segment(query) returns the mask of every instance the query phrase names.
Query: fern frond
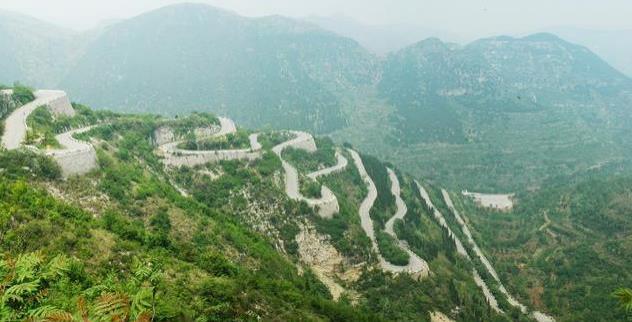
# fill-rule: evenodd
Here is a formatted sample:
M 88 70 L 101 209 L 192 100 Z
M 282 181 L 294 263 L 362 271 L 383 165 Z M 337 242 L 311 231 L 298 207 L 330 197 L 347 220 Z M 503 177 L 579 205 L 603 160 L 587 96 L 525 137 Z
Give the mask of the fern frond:
M 89 316 L 87 304 L 84 298 L 82 297 L 80 297 L 77 302 L 77 306 L 78 312 L 84 322 L 89 322 Z
M 48 321 L 54 322 L 69 321 L 73 321 L 73 318 L 71 314 L 62 310 L 56 308 L 56 307 L 49 305 L 45 305 L 28 311 L 27 316 L 33 320 Z
M 613 297 L 617 298 L 618 301 L 620 306 L 627 312 L 632 312 L 632 289 L 626 288 L 621 288 L 612 293 Z
M 18 257 L 15 263 L 15 268 L 14 266 L 15 274 L 15 280 L 20 283 L 26 280 L 35 278 L 37 268 L 41 264 L 43 260 L 43 256 L 38 251 L 33 253 L 23 254 Z
M 146 311 L 137 316 L 135 320 L 135 322 L 151 322 L 152 320 L 152 316 L 150 312 Z
M 100 295 L 105 292 L 108 292 L 112 290 L 111 288 L 105 285 L 101 284 L 99 284 L 87 289 L 83 291 L 83 294 L 90 299 L 94 298 L 99 295 Z
M 39 280 L 14 285 L 8 288 L 5 292 L 4 296 L 11 296 L 13 295 L 20 296 L 33 293 L 38 290 L 39 284 Z
M 121 315 L 126 317 L 129 316 L 129 309 L 130 309 L 128 296 L 124 294 L 114 293 L 107 293 L 100 296 L 96 301 L 94 307 L 94 311 L 96 315 L 101 316 L 115 316 Z
M 55 279 L 64 276 L 70 269 L 70 261 L 65 255 L 59 255 L 55 257 L 48 263 L 46 272 L 44 273 L 44 277 L 48 279 Z
M 46 322 L 73 322 L 74 320 L 73 316 L 70 313 L 62 311 L 58 311 L 47 316 L 44 320 Z
M 145 311 L 152 307 L 152 302 L 153 288 L 149 287 L 142 287 L 132 298 L 132 304 L 131 309 L 133 314 L 140 314 Z

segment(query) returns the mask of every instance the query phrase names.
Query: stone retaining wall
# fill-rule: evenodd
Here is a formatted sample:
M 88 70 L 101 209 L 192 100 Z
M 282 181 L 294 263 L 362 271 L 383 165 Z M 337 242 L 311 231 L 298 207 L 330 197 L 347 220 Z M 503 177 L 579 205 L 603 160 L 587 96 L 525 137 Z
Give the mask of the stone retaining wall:
M 46 154 L 50 156 L 58 163 L 61 168 L 63 177 L 66 178 L 73 175 L 81 175 L 89 172 L 97 167 L 97 158 L 95 149 L 91 147 L 89 149 L 66 151 L 68 150 L 53 151 Z
M 177 167 L 182 166 L 187 166 L 192 167 L 192 166 L 204 164 L 212 162 L 217 162 L 225 160 L 254 160 L 261 157 L 261 151 L 252 151 L 249 149 L 244 149 L 242 150 L 227 150 L 205 151 L 190 151 L 184 152 L 184 150 L 180 150 L 172 155 L 167 155 L 163 161 L 165 165 Z
M 52 114 L 56 116 L 66 116 L 71 117 L 75 115 L 75 111 L 72 106 L 69 100 L 67 95 L 65 94 L 49 101 L 47 105 Z

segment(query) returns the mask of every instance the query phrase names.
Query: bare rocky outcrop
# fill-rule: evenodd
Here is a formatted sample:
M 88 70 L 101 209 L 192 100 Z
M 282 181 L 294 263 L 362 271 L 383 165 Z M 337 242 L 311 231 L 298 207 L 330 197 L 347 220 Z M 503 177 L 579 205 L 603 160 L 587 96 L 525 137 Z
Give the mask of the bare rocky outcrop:
M 295 137 L 272 148 L 272 150 L 281 160 L 285 175 L 285 191 L 289 198 L 294 200 L 306 202 L 311 207 L 317 209 L 319 216 L 326 218 L 330 218 L 334 215 L 339 212 L 339 206 L 338 201 L 334 193 L 328 187 L 321 185 L 321 198 L 307 198 L 300 193 L 299 186 L 299 181 L 298 170 L 282 158 L 282 151 L 288 147 L 292 147 L 298 149 L 302 149 L 308 152 L 315 152 L 317 149 L 314 139 L 309 133 L 297 131 L 290 131 Z
M 468 192 L 467 190 L 462 192 L 463 196 L 471 197 L 479 205 L 483 207 L 505 211 L 510 211 L 513 207 L 513 202 L 514 194 L 488 194 L 472 192 Z
M 453 322 L 455 321 L 451 319 L 447 316 L 441 312 L 437 311 L 430 313 L 430 321 L 433 322 Z
M 304 224 L 300 226 L 300 231 L 295 238 L 298 245 L 298 249 L 301 261 L 310 267 L 321 281 L 327 286 L 334 300 L 338 300 L 346 290 L 338 281 L 349 282 L 354 282 L 359 279 L 361 272 L 360 267 L 351 267 L 347 265 L 347 261 L 336 249 L 330 242 L 329 238 L 317 232 L 315 228 L 308 225 Z

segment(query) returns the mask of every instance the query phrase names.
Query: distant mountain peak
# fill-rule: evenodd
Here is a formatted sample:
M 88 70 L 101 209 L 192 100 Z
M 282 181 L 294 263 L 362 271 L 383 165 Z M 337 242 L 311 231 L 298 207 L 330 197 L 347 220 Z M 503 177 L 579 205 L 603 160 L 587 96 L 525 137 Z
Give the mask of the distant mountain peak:
M 520 40 L 535 41 L 558 42 L 566 42 L 558 36 L 551 33 L 541 32 L 543 33 L 537 33 L 526 36 L 522 38 Z
M 435 52 L 442 52 L 450 50 L 451 48 L 449 45 L 438 38 L 434 37 L 430 37 L 416 43 L 412 47 L 416 49 L 426 53 Z

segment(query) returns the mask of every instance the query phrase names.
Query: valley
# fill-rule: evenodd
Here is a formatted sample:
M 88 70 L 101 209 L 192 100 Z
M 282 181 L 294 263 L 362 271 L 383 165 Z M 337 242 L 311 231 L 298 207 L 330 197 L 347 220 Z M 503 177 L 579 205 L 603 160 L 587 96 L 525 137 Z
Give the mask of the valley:
M 88 31 L 67 30 L 31 17 L 0 11 L 0 321 L 377 321 L 484 322 L 628 321 L 632 313 L 632 161 L 632 79 L 584 46 L 546 32 L 517 36 L 494 35 L 459 45 L 436 38 L 369 39 L 389 31 L 363 26 L 379 34 L 357 34 L 322 18 L 299 19 L 276 15 L 245 15 L 200 3 L 177 3 L 118 20 Z M 407 45 L 378 55 L 379 43 L 391 41 Z M 345 31 L 343 36 L 326 28 Z
M 351 296 L 356 308 L 365 307 L 365 303 L 373 294 L 360 286 L 378 277 L 396 280 L 407 280 L 418 287 L 415 292 L 424 292 L 423 284 L 440 281 L 444 269 L 462 270 L 444 259 L 437 263 L 436 254 L 421 252 L 402 238 L 399 226 L 413 216 L 423 216 L 419 207 L 409 203 L 413 192 L 400 181 L 412 184 L 412 180 L 392 168 L 362 156 L 350 147 L 344 148 L 326 144 L 323 151 L 318 150 L 319 141 L 306 132 L 256 132 L 249 134 L 251 149 L 194 151 L 222 156 L 205 159 L 190 159 L 189 150 L 173 149 L 182 139 L 198 133 L 200 139 L 229 137 L 240 131 L 230 119 L 196 114 L 187 119 L 152 121 L 150 117 L 139 123 L 137 117 L 111 114 L 89 116 L 90 111 L 74 106 L 75 117 L 98 120 L 91 124 L 85 124 L 58 135 L 56 140 L 64 149 L 53 152 L 40 151 L 40 157 L 51 156 L 59 165 L 58 176 L 64 180 L 33 177 L 26 182 L 19 173 L 13 173 L 8 182 L 22 182 L 49 191 L 65 202 L 91 210 L 97 222 L 109 217 L 111 211 L 120 211 L 116 220 L 136 220 L 127 213 L 139 205 L 136 211 L 145 212 L 144 208 L 164 197 L 163 207 L 171 208 L 187 200 L 232 213 L 235 220 L 265 235 L 281 256 L 297 263 L 307 263 L 299 271 L 312 270 L 327 289 L 327 296 L 339 300 Z M 181 247 L 191 242 L 186 237 L 187 226 L 172 227 L 154 244 L 146 244 L 134 252 L 155 247 Z M 397 313 L 372 309 L 372 313 L 390 320 L 390 314 L 412 314 L 426 320 L 437 308 L 460 320 L 476 306 L 470 306 L 467 311 L 451 312 L 437 302 L 416 313 L 406 311 Z M 305 173 L 296 169 L 306 169 L 302 162 L 310 160 L 294 156 L 298 151 L 300 155 L 325 155 L 332 160 L 329 166 L 319 166 L 318 170 Z M 79 154 L 89 152 L 98 158 L 91 168 L 71 173 L 65 170 L 70 163 L 81 169 L 82 158 L 59 159 L 60 154 Z M 468 296 L 492 297 L 489 288 L 475 271 L 474 276 L 463 275 L 460 283 L 476 290 L 478 284 L 482 289 Z M 322 180 L 320 198 L 303 197 L 299 188 L 299 176 L 318 182 Z M 355 225 L 364 233 L 358 241 L 330 230 L 337 221 L 349 234 Z M 354 208 L 348 195 L 338 193 L 343 186 L 358 192 L 357 212 L 349 211 Z M 368 159 L 373 174 L 375 166 L 382 167 L 384 177 L 375 182 L 364 165 Z M 140 187 L 153 182 L 172 192 L 162 197 L 158 191 Z M 314 246 L 314 241 L 331 256 L 321 258 L 306 248 Z M 251 171 L 267 171 L 274 163 L 273 171 L 282 175 L 260 176 Z M 135 137 L 135 150 L 124 149 L 125 141 Z M 454 237 L 459 253 L 469 258 L 463 245 Z M 258 207 L 284 206 L 286 211 L 264 210 Z M 437 231 L 447 228 L 450 236 L 454 236 L 444 220 L 442 228 L 438 225 L 431 229 Z M 109 233 L 125 238 L 133 237 L 116 229 Z M 351 248 L 343 247 L 339 238 L 357 244 Z M 399 251 L 406 256 L 406 265 L 395 259 Z M 153 147 L 139 148 L 138 142 L 154 142 Z M 202 194 L 209 187 L 216 197 L 210 199 Z M 284 158 L 286 148 L 291 150 L 292 164 Z M 503 319 L 504 310 L 496 309 L 495 318 Z M 63 117 L 54 122 L 77 122 Z M 176 224 L 174 215 L 169 215 L 170 226 Z M 135 176 L 133 187 L 125 177 Z M 234 180 L 247 180 L 242 183 L 225 185 Z M 150 137 L 137 137 L 139 129 Z M 252 151 L 259 151 L 257 157 L 248 157 Z M 15 153 L 33 153 L 18 148 Z M 99 204 L 105 197 L 111 205 Z M 86 238 L 97 238 L 93 230 Z M 116 249 L 105 251 L 115 257 Z M 148 204 L 137 204 L 136 200 L 145 200 Z M 240 171 L 251 172 L 243 178 Z M 365 183 L 356 188 L 352 182 Z M 213 189 L 218 183 L 224 190 Z M 28 220 L 19 225 L 32 225 Z M 357 179 L 338 181 L 344 177 Z M 254 188 L 263 184 L 267 189 Z M 12 112 L 23 114 L 19 108 Z M 27 166 L 28 172 L 37 169 Z M 186 186 L 186 194 L 179 189 Z M 368 243 L 357 243 L 364 238 Z M 44 298 L 42 303 L 53 303 Z M 173 162 L 181 157 L 183 162 Z M 131 188 L 132 193 L 122 193 Z M 186 235 L 174 235 L 179 231 Z M 215 208 L 218 201 L 222 206 Z

